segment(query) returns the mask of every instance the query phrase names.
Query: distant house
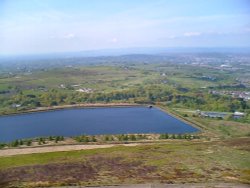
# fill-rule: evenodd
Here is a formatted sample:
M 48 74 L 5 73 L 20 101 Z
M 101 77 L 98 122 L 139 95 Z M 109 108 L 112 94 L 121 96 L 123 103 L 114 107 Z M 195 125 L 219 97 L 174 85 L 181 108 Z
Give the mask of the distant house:
M 228 64 L 223 64 L 219 66 L 222 68 L 232 68 L 232 66 Z
M 222 119 L 226 117 L 227 115 L 231 114 L 233 117 L 234 118 L 236 119 L 241 118 L 245 116 L 245 113 L 239 112 L 235 112 L 232 114 L 233 113 L 219 112 L 208 112 L 197 110 L 196 109 L 196 114 L 202 117 L 217 118 L 222 118 Z
M 12 104 L 12 108 L 16 108 L 21 107 L 21 104 Z
M 239 112 L 238 113 L 237 111 L 233 113 L 233 118 L 237 119 L 240 118 L 244 117 L 245 115 L 245 113 Z
M 60 84 L 60 88 L 66 89 L 64 88 L 66 88 L 64 84 Z
M 76 91 L 84 93 L 92 93 L 94 91 L 90 88 L 83 88 L 76 90 Z
M 206 112 L 198 110 L 197 109 L 196 113 L 201 116 L 203 117 L 216 118 L 224 118 L 227 114 L 228 113 L 218 112 Z

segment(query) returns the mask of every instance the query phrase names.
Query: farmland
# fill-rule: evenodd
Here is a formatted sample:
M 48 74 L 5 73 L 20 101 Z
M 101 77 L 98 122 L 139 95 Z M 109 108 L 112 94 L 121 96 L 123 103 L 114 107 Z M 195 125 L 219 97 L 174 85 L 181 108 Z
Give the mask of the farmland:
M 243 63 L 235 62 L 226 56 L 223 58 L 220 57 L 221 63 L 215 63 L 199 64 L 187 63 L 183 57 L 183 63 L 174 63 L 166 58 L 155 56 L 151 57 L 140 55 L 136 56 L 91 58 L 48 60 L 40 60 L 16 63 L 6 62 L 2 62 L 2 72 L 0 76 L 0 113 L 5 114 L 22 112 L 26 110 L 42 107 L 56 106 L 83 103 L 95 103 L 100 102 L 104 103 L 117 102 L 140 103 L 155 103 L 160 102 L 171 108 L 184 108 L 193 110 L 222 111 L 229 112 L 240 111 L 249 113 L 249 66 Z M 232 61 L 231 65 L 237 67 L 237 71 L 233 68 L 229 68 L 220 67 L 223 61 Z M 237 96 L 229 94 L 225 91 L 238 92 Z M 248 114 L 242 121 L 249 121 Z

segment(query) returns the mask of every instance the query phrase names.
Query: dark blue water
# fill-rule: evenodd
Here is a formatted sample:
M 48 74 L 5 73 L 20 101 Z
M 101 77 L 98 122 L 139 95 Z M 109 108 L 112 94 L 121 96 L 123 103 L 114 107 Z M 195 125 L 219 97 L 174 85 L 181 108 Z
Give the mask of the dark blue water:
M 88 135 L 109 134 L 145 133 L 188 133 L 197 131 L 197 129 L 165 113 L 158 109 L 154 108 L 150 109 L 145 107 L 123 107 L 121 108 L 105 108 L 71 109 L 60 110 L 56 111 L 44 112 L 11 116 L 0 117 L 0 142 L 5 142 L 12 141 L 16 139 L 30 138 L 34 137 L 59 135 L 68 136 L 72 136 L 84 134 Z

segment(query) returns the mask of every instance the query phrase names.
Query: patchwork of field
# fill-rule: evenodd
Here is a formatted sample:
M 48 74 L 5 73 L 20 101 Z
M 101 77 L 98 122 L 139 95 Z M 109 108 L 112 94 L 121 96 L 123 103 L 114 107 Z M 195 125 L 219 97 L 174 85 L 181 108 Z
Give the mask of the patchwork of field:
M 62 85 L 66 86 L 70 86 L 76 89 L 80 87 L 89 87 L 97 91 L 105 89 L 106 90 L 110 88 L 115 88 L 119 89 L 124 84 L 126 85 L 140 83 L 151 76 L 150 78 L 155 75 L 152 75 L 147 76 L 142 74 L 141 71 L 135 70 L 125 70 L 121 67 L 101 66 L 92 66 L 88 67 L 66 68 L 61 69 L 59 68 L 55 68 L 50 70 L 40 71 L 35 71 L 34 73 L 26 75 L 17 75 L 11 78 L 4 78 L 0 79 L 0 83 L 2 87 L 6 86 L 15 86 L 20 88 L 29 90 L 32 89 L 37 89 L 42 86 L 48 89 L 58 88 Z M 63 89 L 63 87 L 60 88 Z

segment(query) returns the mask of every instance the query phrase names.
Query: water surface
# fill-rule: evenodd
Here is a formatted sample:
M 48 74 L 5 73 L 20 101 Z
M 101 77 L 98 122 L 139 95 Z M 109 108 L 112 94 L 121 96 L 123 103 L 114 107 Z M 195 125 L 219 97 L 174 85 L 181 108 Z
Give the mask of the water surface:
M 156 108 L 151 109 L 144 107 L 122 107 L 120 108 L 94 108 L 72 109 L 68 109 L 45 112 L 39 112 L 35 113 L 0 117 L 0 142 L 5 142 L 17 139 L 30 138 L 42 136 L 51 136 L 55 135 L 72 136 L 84 134 L 88 135 L 109 134 L 145 133 L 189 133 L 199 130 L 175 118 Z

